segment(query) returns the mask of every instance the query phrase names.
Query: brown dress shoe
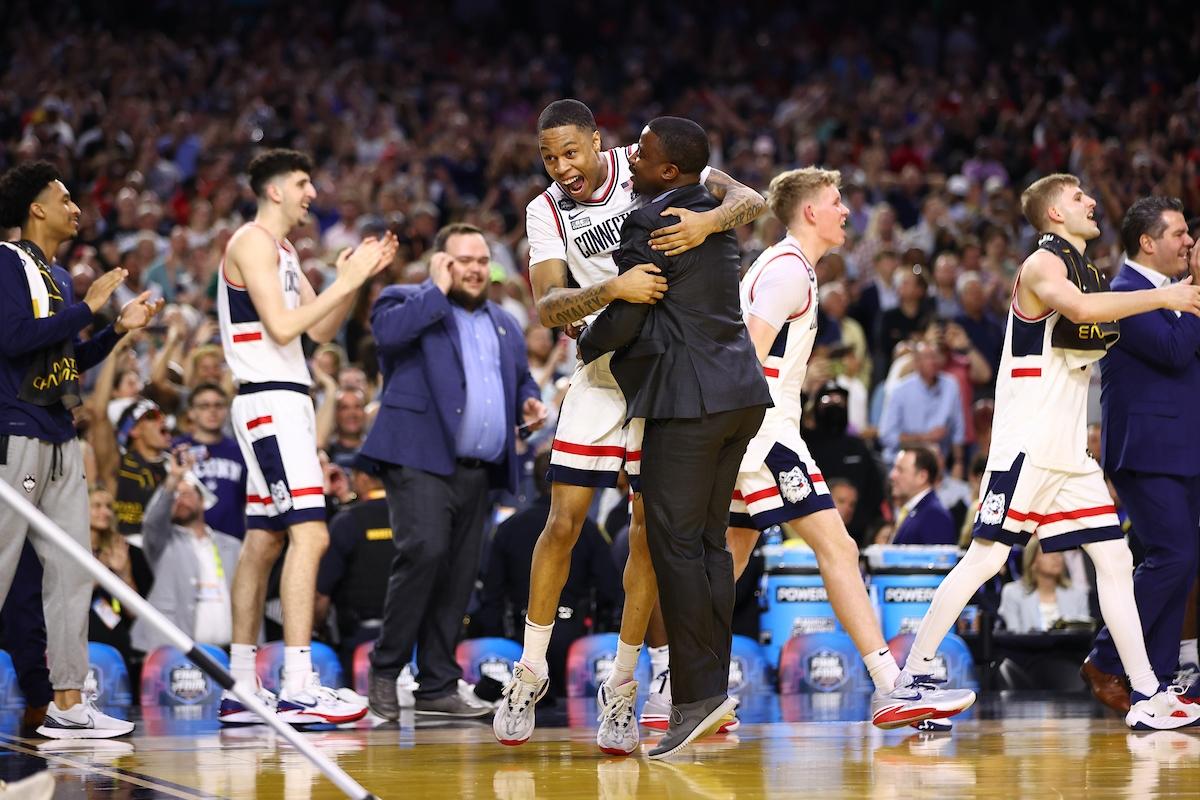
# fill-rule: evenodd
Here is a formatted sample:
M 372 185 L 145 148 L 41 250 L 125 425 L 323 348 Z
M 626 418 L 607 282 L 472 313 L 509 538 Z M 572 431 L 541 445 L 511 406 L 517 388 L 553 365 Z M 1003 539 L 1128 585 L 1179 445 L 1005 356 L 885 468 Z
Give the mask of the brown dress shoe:
M 1127 714 L 1131 707 L 1130 692 L 1126 685 L 1124 677 L 1103 672 L 1088 660 L 1085 660 L 1080 670 L 1080 675 L 1089 688 L 1094 697 L 1107 707 L 1123 715 Z

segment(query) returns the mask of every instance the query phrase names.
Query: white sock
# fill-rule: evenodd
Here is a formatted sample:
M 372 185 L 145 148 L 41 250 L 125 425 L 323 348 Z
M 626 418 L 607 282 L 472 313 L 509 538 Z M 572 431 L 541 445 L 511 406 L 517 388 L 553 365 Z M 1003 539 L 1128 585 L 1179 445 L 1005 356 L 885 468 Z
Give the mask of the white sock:
M 540 625 L 533 622 L 527 617 L 525 621 L 524 644 L 520 661 L 540 678 L 547 676 L 548 672 L 548 665 L 546 656 L 553 629 L 553 623 L 546 625 Z
M 1181 640 L 1180 653 L 1180 665 L 1195 665 L 1200 664 L 1200 654 L 1198 654 L 1198 641 L 1196 638 Z
M 911 674 L 927 674 L 941 642 L 953 626 L 972 597 L 984 583 L 998 573 L 1006 561 L 1011 549 L 1009 545 L 975 538 L 962 559 L 941 583 L 935 593 L 930 607 L 920 625 L 904 669 Z
M 669 645 L 665 645 L 658 647 L 647 647 L 651 663 L 652 676 L 656 677 L 669 668 Z
M 616 656 L 610 673 L 605 682 L 610 688 L 619 687 L 633 678 L 642 646 L 628 644 L 619 638 Z
M 1096 571 L 1096 583 L 1103 620 L 1111 635 L 1121 661 L 1134 691 L 1149 697 L 1159 690 L 1159 681 L 1148 661 L 1140 619 L 1134 595 L 1132 555 L 1126 542 L 1122 539 L 1084 544 L 1083 548 L 1094 564 Z
M 284 689 L 289 693 L 298 693 L 303 691 L 309 682 L 312 672 L 311 646 L 295 647 L 284 646 Z
M 886 646 L 878 651 L 871 651 L 862 657 L 877 690 L 883 692 L 889 692 L 895 687 L 896 681 L 900 673 L 900 669 L 891 653 Z
M 251 686 L 256 686 L 256 663 L 257 645 L 233 643 L 231 647 L 231 671 L 236 681 L 242 681 Z

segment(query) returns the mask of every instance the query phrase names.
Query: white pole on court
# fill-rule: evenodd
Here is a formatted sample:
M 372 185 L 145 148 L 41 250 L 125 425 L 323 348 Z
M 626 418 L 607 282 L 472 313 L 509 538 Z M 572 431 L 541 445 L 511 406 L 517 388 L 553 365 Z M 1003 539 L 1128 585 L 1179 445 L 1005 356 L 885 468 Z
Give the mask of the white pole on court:
M 134 610 L 138 617 L 145 620 L 225 689 L 232 691 L 245 707 L 253 711 L 310 761 L 347 796 L 356 800 L 378 800 L 311 744 L 297 731 L 277 717 L 255 694 L 256 687 L 235 681 L 233 675 L 162 614 L 134 591 L 5 481 L 0 480 L 0 499 L 12 507 L 28 521 L 35 531 L 83 568 L 122 604 Z

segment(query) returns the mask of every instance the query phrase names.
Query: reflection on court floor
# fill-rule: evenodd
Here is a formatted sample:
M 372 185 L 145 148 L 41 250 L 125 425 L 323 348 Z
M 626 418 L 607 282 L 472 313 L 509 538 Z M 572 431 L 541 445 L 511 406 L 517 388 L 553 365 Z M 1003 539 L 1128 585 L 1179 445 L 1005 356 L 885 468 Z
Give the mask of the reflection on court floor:
M 641 756 L 619 759 L 603 756 L 594 748 L 594 701 L 570 700 L 539 712 L 539 726 L 531 743 L 517 749 L 497 746 L 486 723 L 423 725 L 407 711 L 399 723 L 308 733 L 314 743 L 381 798 L 499 798 L 503 800 L 732 798 L 944 798 L 1105 797 L 1118 798 L 1197 797 L 1200 793 L 1200 732 L 1132 733 L 1085 697 L 1029 694 L 986 696 L 952 734 L 922 734 L 909 729 L 883 732 L 862 721 L 866 698 L 855 695 L 763 695 L 741 708 L 742 728 L 735 734 L 703 740 L 673 760 L 653 763 Z M 204 798 L 316 800 L 341 796 L 305 759 L 265 728 L 218 729 L 212 707 L 160 709 L 142 718 L 133 739 L 86 742 L 52 742 L 18 737 L 15 715 L 0 716 L 0 779 L 11 781 L 48 765 L 58 780 L 57 798 Z

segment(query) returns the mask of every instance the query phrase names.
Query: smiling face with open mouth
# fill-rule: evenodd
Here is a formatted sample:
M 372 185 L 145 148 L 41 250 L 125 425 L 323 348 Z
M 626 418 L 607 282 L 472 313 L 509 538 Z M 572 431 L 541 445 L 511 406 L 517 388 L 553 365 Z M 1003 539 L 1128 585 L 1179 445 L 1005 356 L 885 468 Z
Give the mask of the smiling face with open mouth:
M 487 242 L 480 233 L 460 233 L 447 237 L 444 251 L 453 258 L 450 268 L 451 284 L 448 296 L 469 310 L 475 309 L 485 301 L 490 281 L 490 250 Z
M 310 206 L 317 195 L 316 190 L 308 173 L 300 170 L 295 170 L 280 178 L 278 183 L 282 196 L 281 204 L 286 217 L 293 227 L 307 221 Z
M 1086 241 L 1096 238 L 1101 233 L 1095 218 L 1096 200 L 1088 195 L 1077 185 L 1068 185 L 1063 188 L 1057 205 L 1064 221 L 1064 225 L 1071 234 L 1079 236 Z
M 607 162 L 600 157 L 601 148 L 599 131 L 586 131 L 574 124 L 544 129 L 538 135 L 539 148 L 547 174 L 557 183 L 570 198 L 576 201 L 587 201 L 607 179 Z

